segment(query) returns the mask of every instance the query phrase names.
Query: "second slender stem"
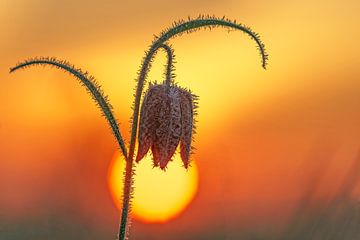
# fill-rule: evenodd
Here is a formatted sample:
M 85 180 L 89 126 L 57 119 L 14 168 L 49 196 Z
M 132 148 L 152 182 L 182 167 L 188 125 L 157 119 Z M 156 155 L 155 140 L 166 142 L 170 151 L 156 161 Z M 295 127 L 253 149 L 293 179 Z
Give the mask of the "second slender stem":
M 154 45 L 150 50 L 145 59 L 141 69 L 136 91 L 134 109 L 133 116 L 131 137 L 130 141 L 129 152 L 126 161 L 126 165 L 124 185 L 123 194 L 123 201 L 121 219 L 119 233 L 119 240 L 124 240 L 127 238 L 128 232 L 130 204 L 131 194 L 132 196 L 133 176 L 134 172 L 133 167 L 133 162 L 135 146 L 139 113 L 140 101 L 145 80 L 146 76 L 151 64 L 151 61 L 159 48 L 163 48 L 167 52 L 168 58 L 166 73 L 166 84 L 170 85 L 172 76 L 173 56 L 173 51 L 168 45 L 164 44 Z
M 130 206 L 130 202 L 132 190 L 132 177 L 134 172 L 132 168 L 133 164 L 133 160 L 127 160 L 126 162 L 125 177 L 123 193 L 123 202 L 121 219 L 119 235 L 119 239 L 122 240 L 126 239 L 128 228 L 129 223 L 128 222 L 128 215 Z

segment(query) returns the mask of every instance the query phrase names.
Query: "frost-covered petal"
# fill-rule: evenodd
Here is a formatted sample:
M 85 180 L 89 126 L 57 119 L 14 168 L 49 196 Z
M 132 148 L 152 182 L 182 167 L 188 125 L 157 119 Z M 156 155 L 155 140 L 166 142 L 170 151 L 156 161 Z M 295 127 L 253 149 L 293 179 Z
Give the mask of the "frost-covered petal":
M 136 159 L 137 162 L 141 160 L 145 156 L 152 144 L 155 139 L 155 132 L 158 127 L 159 123 L 158 119 L 160 111 L 159 107 L 162 103 L 165 98 L 166 100 L 166 94 L 164 85 L 150 85 L 148 90 L 145 94 L 142 105 L 140 113 L 139 130 L 138 143 L 139 141 L 138 147 L 138 151 Z
M 194 119 L 196 104 L 196 96 L 192 95 L 189 91 L 173 85 L 169 86 L 162 84 L 150 85 L 144 97 L 143 103 L 141 107 L 139 127 L 139 146 L 136 161 L 140 161 L 151 148 L 154 166 L 158 166 L 162 169 L 165 169 L 168 163 L 172 158 L 180 142 L 180 155 L 186 169 L 189 165 L 189 157 L 192 149 L 191 144 L 192 138 L 194 131 Z
M 180 144 L 180 155 L 183 162 L 185 168 L 188 168 L 190 160 L 190 156 L 192 147 L 191 144 L 194 131 L 195 127 L 194 122 L 195 124 L 195 119 L 196 99 L 197 97 L 193 95 L 188 91 L 184 89 L 181 89 L 181 105 L 180 103 L 181 109 L 181 123 L 182 127 L 181 131 L 182 131 L 181 135 Z
M 172 86 L 166 90 L 166 98 L 163 99 L 162 103 L 159 107 L 160 111 L 158 117 L 159 124 L 156 130 L 155 135 L 156 136 L 152 147 L 153 150 L 154 164 L 159 163 L 161 169 L 166 168 L 167 164 L 171 159 L 175 152 L 180 140 L 181 134 L 181 118 L 180 97 L 180 93 L 179 88 Z

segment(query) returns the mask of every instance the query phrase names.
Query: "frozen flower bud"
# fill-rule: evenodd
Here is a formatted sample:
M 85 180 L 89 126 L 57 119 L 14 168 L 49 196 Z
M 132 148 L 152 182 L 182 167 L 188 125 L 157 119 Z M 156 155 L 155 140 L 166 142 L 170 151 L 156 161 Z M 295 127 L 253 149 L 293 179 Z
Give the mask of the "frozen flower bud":
M 162 169 L 166 168 L 168 162 L 172 159 L 177 147 L 180 142 L 180 155 L 186 169 L 189 165 L 189 158 L 191 151 L 191 143 L 194 130 L 194 110 L 196 107 L 195 101 L 196 97 L 186 90 L 173 85 L 167 86 L 164 84 L 150 85 L 148 90 L 145 94 L 142 105 L 140 114 L 138 151 L 136 161 L 138 162 L 144 157 L 151 147 L 154 166 L 158 166 Z

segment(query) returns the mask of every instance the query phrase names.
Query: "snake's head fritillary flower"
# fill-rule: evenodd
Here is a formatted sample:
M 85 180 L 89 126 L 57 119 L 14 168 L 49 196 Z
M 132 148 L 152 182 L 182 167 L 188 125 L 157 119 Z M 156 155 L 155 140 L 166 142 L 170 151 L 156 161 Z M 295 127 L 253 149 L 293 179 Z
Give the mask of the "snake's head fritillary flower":
M 197 97 L 187 90 L 174 85 L 167 86 L 166 84 L 150 84 L 149 88 L 144 97 L 140 114 L 138 151 L 136 161 L 138 162 L 146 155 L 150 148 L 152 152 L 154 166 L 158 166 L 162 169 L 165 169 L 168 163 L 172 158 L 180 142 L 180 155 L 185 168 L 188 168 L 190 160 L 192 137 L 195 129 L 194 125 L 194 121 Z

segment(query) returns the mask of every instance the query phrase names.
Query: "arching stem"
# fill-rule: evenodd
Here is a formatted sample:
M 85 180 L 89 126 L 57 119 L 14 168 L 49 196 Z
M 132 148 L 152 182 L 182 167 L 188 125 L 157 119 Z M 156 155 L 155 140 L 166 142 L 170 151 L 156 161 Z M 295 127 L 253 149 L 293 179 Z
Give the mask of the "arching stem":
M 139 91 L 139 84 L 144 84 L 144 80 L 150 67 L 152 60 L 156 53 L 159 48 L 163 48 L 167 55 L 167 62 L 165 76 L 165 82 L 169 87 L 173 80 L 173 61 L 174 57 L 172 48 L 165 44 L 160 44 L 157 48 L 148 55 L 147 56 L 141 69 L 136 92 L 135 101 L 139 103 L 134 103 L 134 115 L 136 111 L 137 113 L 133 118 L 132 133 L 130 142 L 129 153 L 126 163 L 124 179 L 123 197 L 122 206 L 122 210 L 119 231 L 119 239 L 123 240 L 127 238 L 130 218 L 129 217 L 130 207 L 130 203 L 132 195 L 133 189 L 133 177 L 134 173 L 133 164 L 134 153 L 136 136 L 136 128 L 134 131 L 134 124 L 137 124 L 138 120 L 138 110 L 135 111 L 136 106 L 139 106 L 143 87 L 142 85 Z M 136 121 L 133 120 L 136 119 Z
M 91 95 L 101 110 L 103 114 L 108 122 L 116 139 L 121 151 L 125 158 L 127 157 L 127 150 L 123 139 L 119 130 L 119 125 L 112 111 L 112 107 L 107 98 L 104 94 L 99 84 L 95 80 L 92 76 L 88 76 L 88 72 L 83 72 L 79 69 L 76 69 L 74 66 L 67 62 L 58 60 L 55 58 L 42 57 L 40 58 L 30 59 L 26 61 L 22 62 L 18 64 L 14 67 L 10 69 L 10 73 L 14 72 L 20 69 L 35 65 L 49 65 L 63 70 L 69 73 L 74 76 L 84 85 Z
M 144 57 L 137 81 L 137 85 L 133 107 L 132 124 L 131 136 L 129 148 L 129 154 L 127 160 L 125 177 L 123 203 L 123 209 L 120 226 L 119 235 L 119 239 L 122 240 L 126 239 L 128 234 L 128 216 L 130 199 L 132 192 L 132 179 L 133 171 L 132 167 L 134 156 L 135 144 L 137 133 L 139 114 L 140 102 L 145 81 L 153 58 L 159 48 L 164 48 L 164 43 L 173 37 L 196 30 L 200 28 L 209 27 L 222 27 L 239 30 L 251 37 L 256 43 L 260 53 L 263 68 L 266 68 L 267 59 L 268 57 L 265 51 L 265 48 L 258 35 L 249 28 L 245 26 L 224 18 L 220 19 L 215 17 L 201 16 L 196 19 L 189 19 L 187 22 L 183 21 L 174 24 L 172 28 L 168 29 L 161 33 L 159 37 L 156 38 Z M 166 84 L 170 84 L 171 78 L 167 78 Z
M 164 44 L 161 45 L 161 46 L 166 52 L 168 57 L 168 61 L 166 67 L 165 79 L 165 83 L 167 87 L 171 87 L 170 86 L 173 80 L 174 75 L 173 73 L 174 69 L 173 62 L 174 64 L 174 59 L 175 57 L 173 49 L 168 45 Z

